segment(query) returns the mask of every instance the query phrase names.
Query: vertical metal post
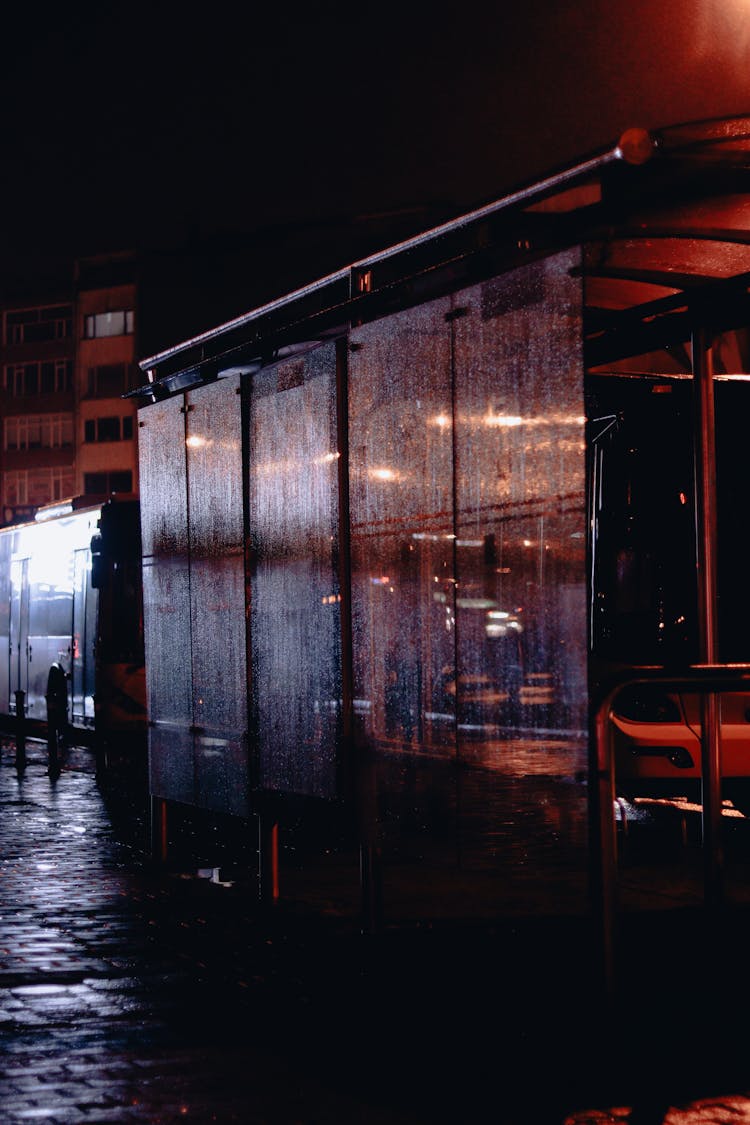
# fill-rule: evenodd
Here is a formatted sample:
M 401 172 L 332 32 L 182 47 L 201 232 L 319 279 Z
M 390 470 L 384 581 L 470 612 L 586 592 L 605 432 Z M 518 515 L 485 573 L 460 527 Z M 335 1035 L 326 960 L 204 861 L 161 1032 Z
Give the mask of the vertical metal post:
M 259 818 L 259 894 L 261 901 L 273 904 L 277 902 L 280 894 L 279 877 L 279 824 L 276 818 L 260 813 Z
M 383 925 L 382 870 L 380 850 L 374 843 L 363 841 L 360 846 L 360 879 L 362 891 L 362 933 L 373 935 L 380 933 Z
M 26 765 L 26 722 L 25 691 L 21 689 L 15 691 L 16 719 L 16 765 L 19 770 L 23 770 Z
M 354 718 L 354 686 L 349 475 L 349 432 L 348 399 L 349 375 L 348 345 L 346 341 L 338 341 L 336 357 L 336 405 L 338 457 L 338 556 L 340 601 L 342 701 L 340 739 L 339 786 L 354 803 L 359 852 L 359 881 L 362 931 L 366 933 L 373 933 L 380 929 L 382 914 L 382 899 L 379 856 L 376 845 L 377 827 L 372 766 L 364 757 L 362 744 L 357 741 Z
M 151 814 L 150 822 L 151 830 L 151 854 L 154 861 L 162 864 L 166 862 L 168 851 L 167 801 L 163 798 L 153 795 L 150 800 Z
M 713 371 L 710 333 L 702 326 L 695 329 L 692 336 L 696 517 L 700 663 L 718 664 L 716 521 L 716 449 Z M 702 813 L 704 871 L 704 892 L 707 905 L 714 906 L 723 901 L 723 852 L 721 836 L 721 783 L 719 698 L 715 692 L 709 691 L 701 695 Z
M 372 757 L 362 757 L 359 762 L 357 802 L 360 834 L 359 855 L 361 899 L 362 907 L 362 933 L 375 934 L 381 931 L 383 922 L 383 891 L 381 851 L 378 840 L 377 793 L 377 772 Z
M 612 693 L 598 704 L 594 719 L 593 739 L 596 753 L 595 770 L 596 784 L 591 793 L 593 839 L 591 851 L 592 859 L 592 892 L 595 914 L 599 927 L 596 944 L 601 960 L 601 971 L 606 1001 L 612 1001 L 615 992 L 617 969 L 616 959 L 617 857 L 616 824 L 614 815 L 615 787 L 612 725 L 610 719 Z
M 48 775 L 54 779 L 59 778 L 61 771 L 59 757 L 59 738 L 57 722 L 53 713 L 48 717 L 47 736 L 48 766 Z

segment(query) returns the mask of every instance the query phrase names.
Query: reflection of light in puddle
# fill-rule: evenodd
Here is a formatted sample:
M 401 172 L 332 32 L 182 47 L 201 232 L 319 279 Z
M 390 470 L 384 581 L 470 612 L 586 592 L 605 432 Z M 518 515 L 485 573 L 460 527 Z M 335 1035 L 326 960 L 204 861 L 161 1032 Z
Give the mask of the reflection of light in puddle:
M 32 997 L 62 997 L 70 991 L 66 986 L 58 984 L 35 984 L 18 986 L 13 989 L 14 995 Z
M 750 1108 L 750 1102 L 746 1096 L 730 1094 L 718 1097 L 714 1096 L 699 1099 L 669 1110 L 664 1118 L 664 1125 L 696 1125 L 700 1122 L 707 1123 L 729 1120 L 729 1115 L 739 1124 L 750 1120 L 747 1115 Z M 631 1119 L 632 1107 L 623 1106 L 604 1109 L 592 1109 L 575 1112 L 565 1117 L 563 1125 L 626 1125 Z
M 672 807 L 680 811 L 695 812 L 702 812 L 702 804 L 691 802 L 686 798 L 677 798 L 673 799 L 663 798 L 644 798 L 638 797 L 634 799 L 636 805 L 651 806 L 663 806 Z M 722 816 L 745 819 L 743 813 L 734 807 L 730 801 L 724 800 L 722 804 Z
M 689 801 L 686 797 L 670 798 L 657 798 L 635 797 L 631 803 L 624 798 L 618 797 L 615 801 L 615 809 L 616 819 L 644 819 L 648 814 L 648 809 L 659 808 L 671 808 L 681 812 L 702 813 L 702 805 L 698 803 Z M 740 810 L 735 808 L 729 800 L 723 800 L 721 813 L 722 817 L 745 819 L 744 815 Z

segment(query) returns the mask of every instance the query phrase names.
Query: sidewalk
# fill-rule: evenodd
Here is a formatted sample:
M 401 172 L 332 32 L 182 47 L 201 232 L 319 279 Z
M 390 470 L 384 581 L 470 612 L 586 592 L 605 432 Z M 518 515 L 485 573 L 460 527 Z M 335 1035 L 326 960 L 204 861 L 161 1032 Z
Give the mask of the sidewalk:
M 376 1091 L 363 1097 L 340 1082 L 334 1058 L 321 1071 L 300 1064 L 298 1034 L 284 1026 L 313 1003 L 303 979 L 289 974 L 293 940 L 274 924 L 260 927 L 252 908 L 208 881 L 150 871 L 134 842 L 116 836 L 107 802 L 97 784 L 90 750 L 71 749 L 57 781 L 49 779 L 45 744 L 28 742 L 25 771 L 16 771 L 13 743 L 4 741 L 0 771 L 0 990 L 0 1121 L 7 1125 L 17 1122 L 243 1122 L 410 1122 L 410 1112 L 379 1105 Z
M 642 1047 L 645 1070 L 622 1091 L 641 1097 L 640 1111 L 605 1099 L 620 1089 L 605 1070 L 615 1034 L 592 1006 L 572 948 L 569 976 L 553 994 L 543 963 L 569 939 L 564 929 L 500 934 L 416 932 L 371 939 L 333 922 L 278 908 L 262 910 L 248 886 L 225 887 L 193 872 L 159 871 L 145 860 L 144 796 L 97 783 L 91 750 L 72 748 L 57 779 L 48 776 L 45 744 L 29 742 L 25 769 L 17 770 L 13 742 L 5 739 L 0 750 L 0 1122 L 4 1125 L 35 1121 L 65 1124 L 119 1122 L 240 1122 L 244 1125 L 417 1125 L 423 1123 L 518 1125 L 577 1125 L 616 1121 L 630 1125 L 750 1120 L 750 1103 L 738 1089 L 699 1089 L 705 1096 L 725 1095 L 721 1116 L 707 1116 L 699 1105 L 673 1118 L 644 1096 L 644 1077 L 658 1069 L 658 1050 L 672 1066 L 675 1043 L 659 1042 L 652 1010 L 641 1017 L 648 1030 Z M 686 1078 L 697 1061 L 685 1056 Z M 637 1025 L 626 1017 L 619 1032 Z M 636 1043 L 631 1060 L 642 1056 Z

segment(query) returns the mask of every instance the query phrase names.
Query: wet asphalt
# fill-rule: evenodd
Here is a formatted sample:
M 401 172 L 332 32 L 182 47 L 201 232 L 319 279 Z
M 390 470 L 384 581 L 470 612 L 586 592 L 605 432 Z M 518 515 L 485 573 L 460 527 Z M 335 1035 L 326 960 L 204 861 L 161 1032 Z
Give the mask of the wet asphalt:
M 585 1125 L 611 1121 L 639 1125 L 750 1122 L 750 1103 L 744 1089 L 746 990 L 734 994 L 735 1011 L 723 1007 L 716 1035 L 707 1035 L 706 1015 L 676 998 L 671 982 L 666 1006 L 637 993 L 619 1010 L 602 1003 L 592 983 L 587 945 L 565 920 L 550 920 L 542 927 L 366 935 L 345 920 L 260 903 L 251 870 L 245 880 L 183 863 L 157 866 L 149 857 L 145 791 L 114 776 L 98 776 L 91 750 L 74 746 L 50 775 L 45 743 L 30 741 L 22 764 L 11 739 L 3 740 L 0 755 L 0 1123 L 235 1122 L 257 1125 L 451 1122 L 505 1125 Z M 733 1018 L 737 1023 L 729 1065 L 704 1067 L 707 1039 L 723 1043 Z M 701 981 L 692 979 L 680 996 L 701 992 Z

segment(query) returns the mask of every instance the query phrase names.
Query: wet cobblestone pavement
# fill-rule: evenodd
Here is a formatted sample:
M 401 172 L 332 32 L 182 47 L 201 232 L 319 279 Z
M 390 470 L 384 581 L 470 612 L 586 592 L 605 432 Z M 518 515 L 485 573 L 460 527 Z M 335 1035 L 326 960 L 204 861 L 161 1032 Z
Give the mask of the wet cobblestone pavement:
M 304 1014 L 313 1002 L 305 981 L 289 971 L 293 961 L 302 970 L 304 958 L 294 957 L 283 926 L 258 924 L 251 905 L 209 881 L 151 870 L 139 845 L 114 833 L 111 812 L 96 778 L 89 750 L 71 749 L 56 781 L 46 774 L 46 746 L 28 744 L 25 770 L 16 770 L 13 744 L 5 742 L 0 773 L 2 863 L 0 881 L 0 1121 L 6 1124 L 34 1121 L 60 1123 L 133 1121 L 344 1122 L 410 1121 L 410 1116 L 344 1089 L 333 1057 L 306 1068 L 298 1059 L 315 1020 Z
M 71 748 L 56 779 L 48 775 L 45 745 L 29 743 L 25 769 L 17 769 L 13 741 L 4 741 L 0 768 L 0 1123 L 241 1122 L 247 1125 L 410 1125 L 414 1123 L 493 1123 L 497 1125 L 736 1125 L 750 1121 L 750 1103 L 744 1087 L 746 983 L 716 1026 L 716 1042 L 735 1044 L 729 1065 L 699 1076 L 703 1047 L 686 1005 L 667 1023 L 659 1006 L 634 995 L 632 1009 L 613 1022 L 589 1002 L 583 960 L 562 948 L 569 975 L 562 978 L 553 955 L 563 935 L 548 927 L 538 945 L 530 935 L 468 935 L 458 943 L 421 932 L 374 944 L 350 926 L 281 909 L 261 910 L 250 884 L 225 886 L 190 871 L 156 869 L 146 858 L 143 796 L 98 782 L 90 750 Z M 611 1059 L 627 1044 L 622 1076 Z

